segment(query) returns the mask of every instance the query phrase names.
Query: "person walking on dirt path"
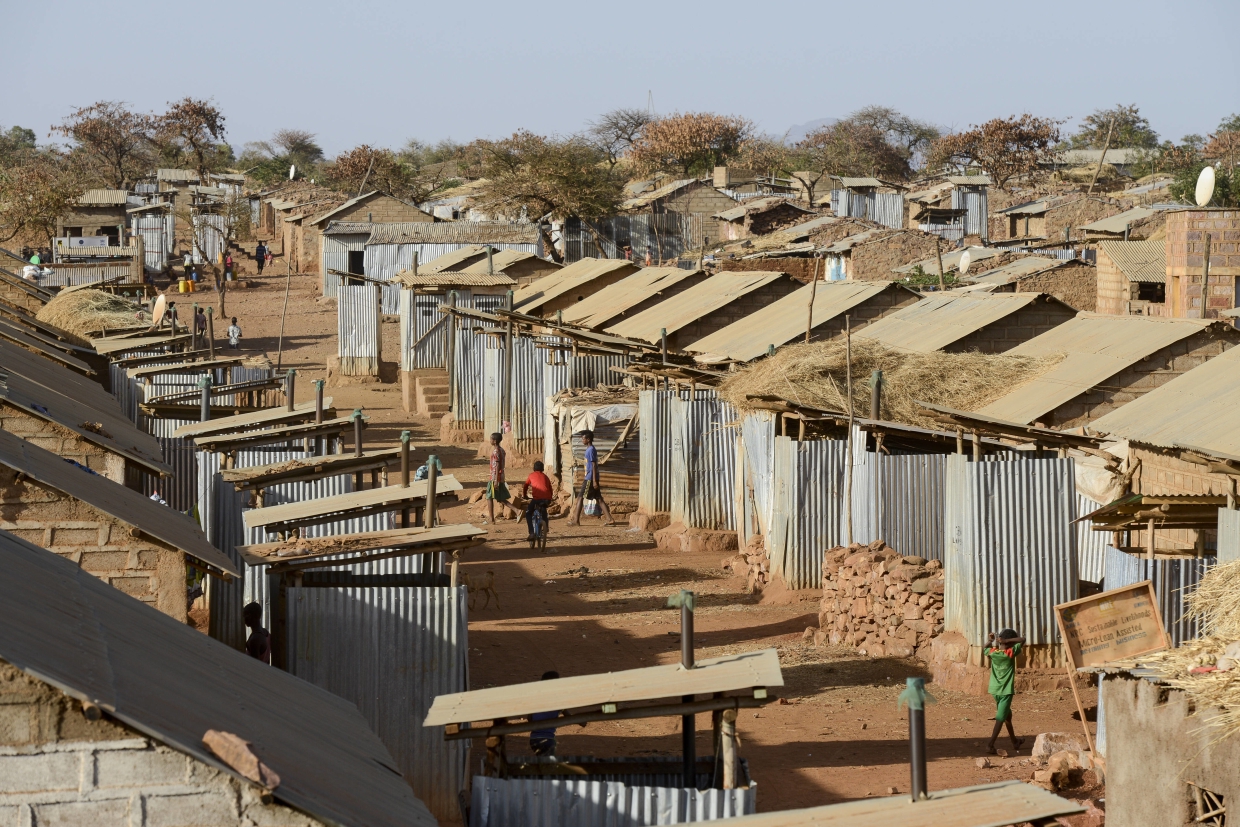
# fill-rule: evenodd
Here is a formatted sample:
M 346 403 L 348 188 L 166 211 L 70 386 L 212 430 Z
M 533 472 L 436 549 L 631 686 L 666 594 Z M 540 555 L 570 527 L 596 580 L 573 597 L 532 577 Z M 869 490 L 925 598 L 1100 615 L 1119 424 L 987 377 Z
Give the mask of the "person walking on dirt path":
M 228 342 L 230 349 L 239 349 L 239 342 L 242 337 L 242 331 L 237 322 L 237 317 L 232 317 L 230 325 L 227 330 Z
M 266 258 L 269 250 L 261 240 L 256 247 L 255 256 L 257 267 L 257 273 L 261 276 L 266 262 Z
M 200 339 L 205 337 L 207 330 L 207 318 L 203 307 L 198 307 L 196 311 L 194 320 L 195 330 Z
M 271 657 L 270 634 L 261 624 L 262 614 L 262 606 L 256 602 L 252 602 L 243 607 L 243 619 L 246 626 L 252 630 L 246 642 L 246 651 L 248 655 L 269 665 Z
M 990 661 L 990 678 L 988 692 L 995 698 L 996 706 L 995 724 L 987 748 L 989 754 L 996 754 L 995 742 L 1005 724 L 1015 752 L 1024 744 L 1024 738 L 1017 738 L 1014 732 L 1011 707 L 1014 694 L 1014 682 L 1017 658 L 1022 650 L 1025 639 L 1012 629 L 1004 629 L 997 634 L 989 633 L 990 644 L 984 654 Z
M 599 465 L 597 449 L 593 446 L 594 434 L 592 430 L 584 430 L 580 436 L 585 447 L 585 471 L 581 490 L 575 494 L 570 513 L 568 525 L 579 526 L 585 499 L 596 501 L 607 526 L 616 525 L 609 508 L 602 496 L 599 481 Z
M 542 509 L 544 520 L 546 519 L 546 509 L 550 504 L 553 497 L 552 484 L 549 478 L 544 472 L 544 464 L 540 461 L 534 461 L 533 469 L 522 486 L 521 498 L 531 500 L 525 511 L 525 515 L 528 531 L 527 542 L 536 539 L 533 519 L 536 510 Z
M 506 453 L 501 446 L 502 437 L 501 433 L 492 433 L 490 439 L 492 450 L 490 458 L 489 475 L 485 498 L 487 502 L 488 516 L 491 524 L 496 524 L 495 506 L 498 501 L 503 513 L 511 512 L 513 519 L 517 518 L 517 512 L 509 503 L 511 497 L 505 482 L 505 473 Z

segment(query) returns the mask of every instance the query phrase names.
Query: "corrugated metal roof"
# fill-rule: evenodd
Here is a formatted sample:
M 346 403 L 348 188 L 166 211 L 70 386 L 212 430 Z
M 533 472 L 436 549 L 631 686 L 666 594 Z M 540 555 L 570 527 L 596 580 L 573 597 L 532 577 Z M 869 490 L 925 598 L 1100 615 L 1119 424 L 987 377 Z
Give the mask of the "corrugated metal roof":
M 413 288 L 489 287 L 511 286 L 517 284 L 517 280 L 502 273 L 476 275 L 451 272 L 425 274 L 421 272 L 415 277 L 411 271 L 403 271 L 393 277 L 392 281 Z
M 702 275 L 701 270 L 687 270 L 675 267 L 667 268 L 647 267 L 589 296 L 564 311 L 563 318 L 565 322 L 596 329 L 627 310 L 644 302 L 685 279 Z
M 1157 214 L 1159 210 L 1142 207 L 1137 207 L 1115 215 L 1078 227 L 1082 231 L 1122 234 L 1132 224 Z
M 633 272 L 638 269 L 636 263 L 623 259 L 606 259 L 584 258 L 554 273 L 549 274 L 519 289 L 514 295 L 514 308 L 526 313 L 531 313 L 548 302 L 572 291 L 580 289 L 596 279 L 626 268 Z
M 538 225 L 533 223 L 503 222 L 441 221 L 437 222 L 425 222 L 374 224 L 368 244 L 404 244 L 437 243 L 478 244 L 495 243 L 514 243 L 537 244 L 539 237 Z
M 157 169 L 156 177 L 158 181 L 186 183 L 199 181 L 199 176 L 196 170 L 191 170 L 164 168 Z
M 970 270 L 978 262 L 1001 255 L 1004 251 L 1000 249 L 981 247 L 968 247 L 968 248 L 942 252 L 942 261 L 944 272 L 950 272 L 959 268 L 961 258 L 966 250 L 970 255 Z M 892 272 L 904 274 L 910 273 L 920 265 L 925 273 L 937 274 L 939 260 L 936 256 L 896 268 Z
M 623 703 L 784 685 L 776 649 L 763 650 L 701 660 L 689 671 L 676 663 L 595 675 L 584 675 L 483 689 L 437 697 L 424 722 L 424 726 L 487 721 L 503 718 L 523 717 L 544 711 L 599 706 L 606 703 Z
M 1092 422 L 1089 427 L 1092 432 L 1107 434 L 1150 445 L 1165 447 L 1189 446 L 1226 455 L 1240 456 L 1240 428 L 1236 428 L 1236 413 L 1240 408 L 1240 347 L 1231 349 L 1120 408 Z
M 1066 357 L 1054 367 L 983 408 L 978 412 L 999 419 L 1027 424 L 1102 383 L 1147 356 L 1204 330 L 1214 323 L 1222 327 L 1224 323 L 1201 320 L 1135 316 L 1121 316 L 1083 313 L 1077 317 L 1008 351 L 1013 356 L 1047 357 L 1062 353 Z
M 479 275 L 488 275 L 488 268 L 493 268 L 497 274 L 510 266 L 531 259 L 538 259 L 534 253 L 520 250 L 506 249 L 506 250 L 493 251 L 489 265 L 485 256 L 462 268 L 454 271 L 462 274 Z
M 10 352 L 17 351 L 33 357 L 36 352 L 41 359 L 51 359 L 68 366 L 84 374 L 95 374 L 95 370 L 72 354 L 72 348 L 66 347 L 65 343 L 47 336 L 33 328 L 28 328 L 18 323 L 14 323 L 0 316 L 0 336 L 22 346 L 8 350 L 0 349 L 0 364 L 9 365 Z M 0 341 L 0 346 L 7 345 L 7 342 Z M 77 376 L 74 372 L 70 370 L 70 375 Z
M 41 359 L 37 372 L 22 361 L 6 362 L 0 369 L 0 399 L 35 417 L 54 423 L 78 435 L 81 439 L 121 456 L 157 474 L 171 475 L 173 469 L 164 462 L 162 447 L 155 437 L 141 430 L 122 413 L 115 399 L 105 394 L 88 398 L 74 387 L 67 375 L 76 375 L 67 369 Z M 25 373 L 36 373 L 33 378 Z
M 208 174 L 210 179 L 234 183 L 244 183 L 246 175 L 238 173 L 217 173 L 213 172 Z
M 936 294 L 876 321 L 854 334 L 858 337 L 876 340 L 890 347 L 921 353 L 928 353 L 940 350 L 973 333 L 1012 314 L 1041 298 L 1043 294 L 1031 293 L 983 294 L 977 292 Z
M 992 284 L 998 286 L 1005 285 L 1027 276 L 1064 265 L 1067 261 L 1038 256 L 1029 256 L 1014 260 L 993 269 L 975 274 L 967 274 L 964 278 L 969 281 L 978 284 Z M 937 272 L 937 263 L 933 272 Z
M 842 188 L 856 188 L 877 187 L 886 186 L 879 179 L 872 177 L 843 177 L 840 179 Z
M 607 329 L 607 333 L 657 344 L 661 339 L 661 329 L 665 328 L 671 334 L 742 297 L 777 280 L 789 278 L 784 272 L 751 271 L 747 272 L 722 272 L 686 290 L 677 295 Z
M 77 699 L 97 704 L 105 713 L 158 742 L 251 784 L 209 752 L 201 740 L 208 730 L 230 732 L 249 742 L 258 758 L 281 777 L 273 799 L 331 825 L 429 827 L 437 823 L 399 774 L 392 756 L 351 703 L 221 643 L 128 596 L 60 557 L 0 530 L 0 655 L 4 661 Z
M 128 194 L 125 190 L 111 189 L 91 189 L 84 192 L 76 201 L 77 206 L 126 206 Z
M 942 199 L 948 197 L 953 186 L 949 180 L 916 192 L 909 193 L 905 198 L 909 201 L 937 201 Z
M 787 198 L 774 196 L 750 199 L 737 206 L 715 214 L 711 217 L 727 221 L 736 221 L 742 219 L 748 214 L 759 213 L 772 208 L 786 205 L 808 214 L 812 214 L 811 210 L 804 208 Z
M 351 492 L 346 494 L 301 502 L 296 502 L 246 510 L 243 515 L 244 523 L 248 529 L 271 526 L 290 521 L 319 517 L 362 508 L 386 505 L 427 497 L 428 481 L 411 481 L 409 486 L 393 485 Z M 445 475 L 437 478 L 436 499 L 446 494 L 462 490 L 462 486 L 453 475 Z
M 130 525 L 215 569 L 239 577 L 239 572 L 229 558 L 208 543 L 200 528 L 187 516 L 157 503 L 138 492 L 78 466 L 9 432 L 0 430 L 0 463 L 23 473 L 37 482 L 62 492 Z
M 620 210 L 632 210 L 647 206 L 656 201 L 671 195 L 683 188 L 699 182 L 697 178 L 676 179 L 668 183 L 661 185 L 650 191 L 625 200 L 620 205 Z
M 1098 250 L 1106 255 L 1131 282 L 1166 284 L 1166 240 L 1116 241 L 1099 241 Z
M 213 186 L 191 185 L 188 189 L 192 194 L 216 197 L 225 197 L 229 192 L 226 188 Z
M 439 256 L 427 262 L 419 264 L 419 274 L 426 273 L 436 273 L 450 271 L 456 271 L 476 261 L 480 256 L 484 259 L 488 245 L 478 244 L 472 244 L 449 252 Z
M 315 402 L 308 401 L 296 404 L 293 411 L 288 411 L 286 407 L 275 407 L 228 417 L 215 418 L 204 422 L 195 422 L 179 426 L 172 435 L 179 438 L 246 432 L 260 426 L 272 426 L 284 424 L 291 420 L 304 420 L 308 415 L 313 415 L 315 410 Z M 333 397 L 326 397 L 323 404 L 326 418 L 330 418 L 327 412 L 332 409 Z
M 355 556 L 371 551 L 403 549 L 410 555 L 423 552 L 414 550 L 426 547 L 440 547 L 446 544 L 450 547 L 485 536 L 487 531 L 468 524 L 452 524 L 431 528 L 415 527 L 347 534 L 336 534 L 319 538 L 293 538 L 287 541 L 237 546 L 236 550 L 248 565 L 264 565 L 325 560 L 357 562 Z M 332 562 L 334 568 L 343 562 Z M 428 553 L 436 548 L 427 548 Z
M 903 291 L 910 296 L 917 295 L 895 282 L 842 282 L 820 282 L 815 290 L 814 285 L 809 284 L 748 316 L 687 346 L 685 350 L 747 362 L 765 355 L 770 345 L 778 347 L 803 337 L 808 319 L 809 296 L 814 293 L 813 316 L 814 327 L 826 323 L 887 290 Z
M 950 184 L 957 186 L 992 186 L 991 180 L 988 176 L 982 175 L 980 176 L 951 176 L 947 179 Z
M 1047 820 L 1086 811 L 1084 806 L 1024 782 L 1012 780 L 971 787 L 928 792 L 925 799 L 914 803 L 907 794 L 884 798 L 874 798 L 804 809 L 785 810 L 712 821 L 716 827 L 888 827 L 895 824 L 904 827 L 1000 827 L 1004 825 Z
M 359 235 L 369 237 L 373 229 L 376 225 L 369 222 L 352 222 L 330 221 L 327 226 L 322 232 L 326 236 L 351 235 Z
M 1016 205 L 1000 210 L 996 210 L 994 214 L 1010 215 L 1038 215 L 1050 208 L 1051 204 L 1050 200 L 1038 200 Z

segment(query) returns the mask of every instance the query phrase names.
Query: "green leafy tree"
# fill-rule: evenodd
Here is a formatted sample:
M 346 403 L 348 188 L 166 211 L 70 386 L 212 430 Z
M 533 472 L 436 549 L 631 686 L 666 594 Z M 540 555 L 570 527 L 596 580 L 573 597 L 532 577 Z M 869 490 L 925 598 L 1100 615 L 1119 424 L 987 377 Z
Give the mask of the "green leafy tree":
M 25 147 L 0 167 L 0 242 L 8 241 L 18 236 L 38 236 L 49 246 L 54 235 L 57 219 L 66 214 L 85 188 L 87 173 L 78 161 L 69 154 L 55 149 L 36 150 L 30 147 Z
M 1099 109 L 1082 119 L 1080 127 L 1067 141 L 1068 149 L 1104 149 L 1109 130 L 1111 133 L 1110 148 L 1128 147 L 1150 149 L 1156 148 L 1159 144 L 1157 133 L 1152 129 L 1147 119 L 1141 115 L 1137 105 L 1120 105 L 1107 109 Z

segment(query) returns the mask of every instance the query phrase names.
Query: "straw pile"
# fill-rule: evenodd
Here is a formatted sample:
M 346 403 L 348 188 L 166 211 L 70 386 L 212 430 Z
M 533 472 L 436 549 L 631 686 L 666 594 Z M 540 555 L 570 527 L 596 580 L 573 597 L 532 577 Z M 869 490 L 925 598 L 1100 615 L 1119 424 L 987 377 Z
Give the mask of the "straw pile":
M 150 316 L 127 299 L 99 290 L 84 289 L 56 294 L 37 314 L 36 319 L 61 328 L 79 338 L 79 344 L 89 345 L 89 335 L 108 329 L 132 328 L 150 323 Z
M 1234 654 L 1240 647 L 1232 645 L 1240 639 L 1240 560 L 1211 568 L 1202 578 L 1197 588 L 1187 599 L 1187 617 L 1197 619 L 1204 636 L 1178 648 L 1140 658 L 1141 665 L 1154 669 L 1165 683 L 1186 693 L 1206 726 L 1217 728 L 1219 740 L 1240 732 L 1240 660 L 1226 657 L 1229 646 Z
M 851 350 L 854 413 L 859 417 L 869 417 L 871 398 L 870 378 L 873 370 L 883 370 L 882 419 L 925 427 L 935 426 L 915 402 L 922 401 L 967 411 L 978 409 L 1055 366 L 1064 356 L 1058 355 L 1040 358 L 977 353 L 913 353 L 891 349 L 873 340 L 853 338 Z M 773 358 L 762 360 L 725 380 L 718 389 L 719 395 L 743 411 L 755 408 L 747 396 L 773 396 L 807 407 L 846 412 L 847 363 L 845 341 L 838 339 L 828 342 L 795 345 L 778 350 Z

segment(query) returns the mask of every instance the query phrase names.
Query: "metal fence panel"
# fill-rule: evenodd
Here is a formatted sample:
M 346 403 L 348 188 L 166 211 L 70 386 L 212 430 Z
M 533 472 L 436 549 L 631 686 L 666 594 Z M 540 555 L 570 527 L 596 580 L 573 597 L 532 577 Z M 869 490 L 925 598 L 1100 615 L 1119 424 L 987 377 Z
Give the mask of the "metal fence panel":
M 655 262 L 670 260 L 700 248 L 702 238 L 707 235 L 714 220 L 704 213 L 670 213 L 613 216 L 586 223 L 579 219 L 568 219 L 565 223 L 565 263 L 572 263 L 588 257 L 615 259 L 624 257 L 624 246 L 632 247 L 634 260 L 643 260 L 648 252 Z
M 593 388 L 600 384 L 609 385 L 616 385 L 621 383 L 624 377 L 611 369 L 625 367 L 628 359 L 622 355 L 569 355 L 566 360 L 569 368 L 567 387 L 575 389 Z
M 842 189 L 832 191 L 831 199 L 833 211 L 836 216 L 864 218 L 894 229 L 901 229 L 904 225 L 904 196 L 900 193 L 854 192 Z
M 692 399 L 676 397 L 672 400 L 670 416 L 672 439 L 672 462 L 671 521 L 683 523 L 686 527 L 713 530 L 736 530 L 735 505 L 732 489 L 735 483 L 736 444 L 739 435 L 738 414 L 731 405 L 718 399 L 712 390 L 702 390 Z
M 1221 508 L 1219 511 L 1217 541 L 1217 555 L 1219 565 L 1240 559 L 1240 511 Z
M 328 271 L 350 272 L 349 263 L 349 253 L 365 252 L 369 233 L 360 233 L 356 234 L 342 234 L 324 235 L 322 249 L 323 296 L 336 298 L 342 278 Z
M 112 261 L 72 266 L 56 264 L 48 265 L 52 271 L 51 274 L 40 279 L 40 287 L 59 287 L 85 285 L 107 279 L 119 278 L 129 281 L 131 266 L 129 262 Z
M 144 250 L 144 269 L 151 273 L 161 273 L 166 269 L 168 258 L 171 254 L 174 240 L 173 227 L 174 217 L 171 212 L 156 212 L 134 213 L 131 222 L 132 231 L 142 239 Z
M 742 541 L 747 544 L 754 535 L 769 535 L 773 511 L 773 460 L 776 429 L 774 412 L 756 411 L 746 414 L 741 423 L 743 457 L 740 470 L 741 506 L 737 511 Z
M 378 376 L 381 357 L 381 324 L 378 286 L 370 284 L 356 285 L 342 285 L 338 292 L 338 350 L 341 374 L 356 376 Z
M 205 213 L 198 213 L 192 216 L 193 229 L 195 234 L 195 242 L 193 252 L 193 261 L 200 264 L 204 262 L 215 263 L 219 261 L 224 252 L 226 245 L 225 240 L 229 231 L 228 216 Z
M 1141 557 L 1106 546 L 1105 551 L 1105 587 L 1107 591 L 1152 580 L 1164 626 L 1170 638 L 1171 647 L 1177 647 L 1199 636 L 1200 630 L 1197 620 L 1190 620 L 1184 617 L 1187 607 L 1185 599 L 1196 587 L 1210 566 L 1210 559 L 1166 559 L 1153 561 L 1153 571 L 1150 570 L 1150 562 Z
M 964 228 L 965 234 L 981 236 L 983 238 L 988 238 L 988 218 L 987 189 L 983 187 L 954 187 L 951 194 L 951 209 L 965 209 Z
M 671 421 L 671 393 L 661 390 L 644 390 L 639 392 L 639 420 L 641 424 L 639 436 L 639 509 L 647 513 L 670 512 L 672 487 L 674 478 Z
M 946 569 L 946 628 L 963 633 L 972 646 L 984 645 L 987 632 L 1009 627 L 1019 629 L 1030 644 L 1055 644 L 1058 636 L 1053 607 L 1077 598 L 1078 582 L 1075 527 L 1071 525 L 1076 508 L 1072 459 L 1026 459 L 972 463 L 960 454 L 948 457 L 945 523 L 948 531 Z
M 694 789 L 679 787 L 631 785 L 622 782 L 580 779 L 499 778 L 474 776 L 469 827 L 639 827 L 707 821 L 752 814 L 756 811 L 756 784 L 742 789 Z
M 1096 583 L 1101 582 L 1105 574 L 1105 566 L 1107 543 L 1107 536 L 1105 532 L 1094 531 L 1092 520 L 1082 520 L 1075 524 L 1077 543 L 1078 571 L 1081 580 Z M 1096 510 L 1104 504 L 1098 504 L 1078 492 L 1076 496 L 1078 517 Z
M 288 591 L 289 672 L 353 703 L 391 753 L 398 768 L 419 797 L 441 822 L 459 819 L 458 792 L 465 788 L 468 741 L 445 741 L 442 728 L 421 726 L 436 696 L 468 691 L 467 594 L 465 588 L 339 587 L 290 587 Z
M 944 486 L 948 456 L 940 454 L 894 454 L 868 453 L 865 460 L 876 465 L 878 470 L 875 487 L 862 494 L 870 498 L 876 514 L 875 522 L 878 527 L 874 539 L 882 539 L 890 546 L 904 554 L 942 561 L 945 556 L 944 511 Z

